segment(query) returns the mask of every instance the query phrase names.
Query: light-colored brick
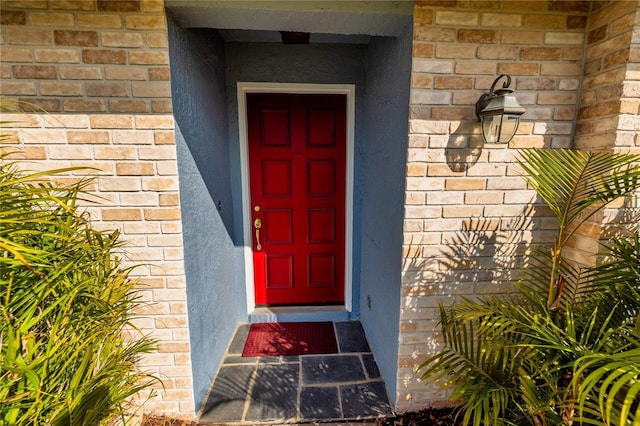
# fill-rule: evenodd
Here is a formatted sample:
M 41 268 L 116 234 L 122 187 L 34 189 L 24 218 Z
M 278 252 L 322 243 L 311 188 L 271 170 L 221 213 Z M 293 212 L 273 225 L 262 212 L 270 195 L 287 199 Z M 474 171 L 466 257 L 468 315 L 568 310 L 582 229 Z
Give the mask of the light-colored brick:
M 91 115 L 90 117 L 91 127 L 95 129 L 97 128 L 108 129 L 132 129 L 134 121 L 132 117 L 128 116 L 118 115 Z
M 149 247 L 182 247 L 182 237 L 178 234 L 169 234 L 167 235 L 148 235 L 147 239 Z
M 179 196 L 177 193 L 169 194 L 165 193 L 161 193 L 160 195 L 159 193 L 159 205 L 162 206 L 178 206 L 179 204 Z
M 567 45 L 582 45 L 584 42 L 584 34 L 580 33 L 562 32 L 547 32 L 544 37 L 544 44 L 554 44 L 566 46 Z
M 489 204 L 498 204 L 502 203 L 503 199 L 503 193 L 495 191 L 493 192 L 480 191 L 482 192 L 472 191 L 464 194 L 464 204 L 480 204 L 484 205 Z
M 30 129 L 21 133 L 20 138 L 21 142 L 25 144 L 65 144 L 67 141 L 66 136 L 66 132 L 62 129 L 57 130 L 49 129 Z
M 453 11 L 439 10 L 435 12 L 435 23 L 438 25 L 470 26 L 477 26 L 479 21 L 479 14 L 472 12 L 465 12 Z
M 101 160 L 133 160 L 137 159 L 137 153 L 136 149 L 132 147 L 114 146 L 107 146 L 99 147 L 97 146 L 93 148 L 95 158 Z
M 157 145 L 171 145 L 175 144 L 175 133 L 172 131 L 154 131 L 154 143 Z
M 132 206 L 149 207 L 158 206 L 158 194 L 149 192 L 145 192 L 139 193 L 123 193 L 119 195 L 119 201 L 122 206 Z
M 139 145 L 149 145 L 153 144 L 153 132 L 149 131 L 139 130 L 134 130 L 130 131 L 113 131 L 113 143 L 116 144 Z
M 413 72 L 419 72 L 441 74 L 448 74 L 452 73 L 455 65 L 455 61 L 446 60 L 442 60 L 418 59 L 414 59 L 412 69 Z
M 128 65 L 115 65 L 111 66 L 104 66 L 106 78 L 109 80 L 125 80 L 129 81 L 138 80 L 146 80 L 146 72 L 147 72 L 145 67 L 139 67 Z
M 537 100 L 538 104 L 545 105 L 575 105 L 577 100 L 577 94 L 574 92 L 560 92 L 558 93 L 540 93 Z
M 132 82 L 132 88 L 133 96 L 143 98 L 157 98 L 164 97 L 169 98 L 171 95 L 171 88 L 169 82 Z
M 112 209 L 104 208 L 101 211 L 102 216 L 102 220 L 111 221 L 138 221 L 142 219 L 142 213 L 140 209 L 128 208 L 121 208 Z
M 485 188 L 486 183 L 486 179 L 468 178 L 449 178 L 445 180 L 445 189 L 449 191 L 450 190 L 480 190 Z
M 142 147 L 138 148 L 138 155 L 141 160 L 176 160 L 176 150 L 175 146 L 155 146 L 153 147 Z
M 523 19 L 521 15 L 517 14 L 491 13 L 482 13 L 480 19 L 480 25 L 484 27 L 496 27 L 503 28 L 507 27 L 510 28 L 519 27 L 523 26 Z
M 72 146 L 74 147 L 66 146 L 56 145 L 52 145 L 47 147 L 48 158 L 53 159 L 89 159 L 93 158 L 93 152 L 90 147 L 82 146 Z
M 21 96 L 36 95 L 37 93 L 35 83 L 31 82 L 22 82 L 4 81 L 0 86 L 0 94 L 8 96 Z
M 166 22 L 164 16 L 140 15 L 126 15 L 125 18 L 125 24 L 126 28 L 130 29 L 145 30 L 157 30 L 166 28 Z
M 458 74 L 483 75 L 496 75 L 497 64 L 493 61 L 489 62 L 471 61 L 457 61 L 455 65 L 455 73 Z
M 159 161 L 156 163 L 157 173 L 160 176 L 177 176 L 178 174 L 177 162 L 173 161 Z
M 102 45 L 106 47 L 143 47 L 143 38 L 142 34 L 138 33 L 130 32 L 101 32 Z
M 43 146 L 22 146 L 15 149 L 16 150 L 10 150 L 11 154 L 8 154 L 6 158 L 11 160 L 15 159 L 26 160 L 46 160 L 47 158 L 46 148 Z M 52 161 L 48 161 L 49 167 L 46 167 L 46 170 L 50 170 L 54 166 Z
M 98 80 L 103 78 L 102 71 L 101 67 L 81 66 L 60 66 L 60 76 L 62 79 L 75 80 Z M 93 96 L 92 95 L 88 93 L 89 96 Z
M 518 45 L 539 45 L 543 44 L 543 39 L 544 33 L 536 31 L 508 30 L 502 30 L 501 33 L 501 37 L 500 42 L 507 45 L 511 44 Z
M 93 131 L 67 131 L 67 137 L 68 143 L 73 144 L 106 144 L 110 143 L 109 132 Z
M 493 191 L 494 190 L 522 190 L 527 188 L 527 184 L 523 178 L 519 177 L 501 177 L 499 178 L 491 178 L 487 179 L 487 190 Z
M 174 129 L 174 121 L 172 116 L 150 116 L 137 116 L 135 120 L 135 125 L 137 129 Z
M 129 54 L 129 63 L 133 65 L 168 65 L 169 61 L 169 57 L 167 52 L 146 52 L 131 51 Z
M 144 216 L 145 220 L 179 220 L 181 217 L 180 209 L 175 207 L 161 207 L 159 208 L 149 208 L 144 210 Z
M 84 96 L 84 87 L 82 83 L 78 82 L 64 82 L 42 81 L 39 86 L 41 95 L 60 96 L 70 97 L 71 96 Z
M 502 74 L 515 75 L 537 75 L 539 71 L 539 65 L 536 63 L 499 63 L 497 69 L 498 73 Z
M 33 45 L 44 46 L 53 44 L 53 31 L 48 29 L 37 29 L 13 27 L 9 26 L 4 29 L 7 42 L 14 45 Z
M 412 133 L 431 134 L 447 134 L 448 130 L 448 123 L 439 121 L 415 120 L 410 120 L 410 130 Z
M 154 166 L 152 162 L 117 162 L 116 165 L 116 174 L 124 176 L 149 176 L 154 175 L 155 171 Z
M 98 186 L 100 191 L 115 192 L 122 192 L 141 191 L 141 183 L 140 178 L 126 177 L 109 178 L 103 177 L 98 180 Z
M 541 75 L 567 76 L 579 76 L 581 73 L 581 66 L 577 64 L 569 63 L 571 64 L 550 64 L 543 63 L 541 66 Z
M 97 14 L 94 13 L 90 14 L 77 14 L 77 23 L 80 28 L 109 28 L 107 29 L 121 28 L 123 25 L 123 18 L 121 15 L 113 14 Z
M 438 105 L 447 105 L 451 103 L 452 93 L 445 91 L 427 90 L 417 89 L 413 89 L 411 92 L 411 104 Z
M 151 108 L 153 113 L 159 113 L 157 114 L 166 113 L 170 113 L 174 110 L 171 108 L 173 108 L 172 104 L 170 100 L 152 100 L 151 103 Z
M 163 259 L 166 260 L 183 260 L 184 258 L 184 252 L 181 244 L 180 247 L 167 248 L 163 248 Z M 183 312 L 171 311 L 173 312 L 171 313 L 185 313 Z
M 175 221 L 173 222 L 162 222 L 162 233 L 165 234 L 181 234 L 182 232 L 182 222 Z
M 160 224 L 156 222 L 133 222 L 129 223 L 125 223 L 123 227 L 124 233 L 128 235 L 139 234 L 153 234 L 161 232 Z M 164 287 L 164 280 L 160 279 L 149 279 L 147 280 L 143 280 L 141 284 L 146 287 Z M 141 194 L 137 193 L 131 193 L 129 194 L 120 194 L 119 196 L 121 200 L 126 196 L 126 200 L 137 197 Z M 124 201 L 120 202 L 124 205 L 129 205 Z
M 0 46 L 0 56 L 3 62 L 32 62 L 32 53 L 31 49 L 27 48 L 15 48 L 4 46 Z
M 166 33 L 150 33 L 146 35 L 147 45 L 152 48 L 164 48 L 168 47 L 168 41 Z
M 141 0 L 141 10 L 144 12 L 164 12 L 164 1 L 162 0 Z

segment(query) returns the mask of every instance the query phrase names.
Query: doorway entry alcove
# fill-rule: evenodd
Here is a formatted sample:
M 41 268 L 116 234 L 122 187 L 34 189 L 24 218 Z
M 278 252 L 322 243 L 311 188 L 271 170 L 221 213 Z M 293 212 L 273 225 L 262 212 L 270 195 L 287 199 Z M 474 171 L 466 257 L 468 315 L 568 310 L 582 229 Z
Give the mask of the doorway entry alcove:
M 238 2 L 170 0 L 166 2 L 168 26 L 172 92 L 180 184 L 189 325 L 196 411 L 201 407 L 238 323 L 265 321 L 329 321 L 360 320 L 390 395 L 391 403 L 395 405 L 398 355 L 403 216 L 412 40 L 412 2 Z M 260 314 L 251 290 L 252 226 L 249 213 L 242 136 L 242 85 L 251 83 L 272 84 L 275 92 L 296 90 L 286 88 L 352 87 L 352 146 L 346 166 L 347 198 L 345 238 L 345 299 L 340 306 L 291 307 Z M 281 31 L 309 33 L 309 44 L 283 44 Z

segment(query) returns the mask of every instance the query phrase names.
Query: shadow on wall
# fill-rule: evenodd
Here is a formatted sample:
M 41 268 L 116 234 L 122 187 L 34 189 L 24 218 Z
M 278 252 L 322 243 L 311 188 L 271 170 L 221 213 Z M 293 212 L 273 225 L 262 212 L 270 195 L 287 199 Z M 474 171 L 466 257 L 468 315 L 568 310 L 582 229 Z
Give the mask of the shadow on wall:
M 408 248 L 409 252 L 403 265 L 405 283 L 413 283 L 405 294 L 404 311 L 417 312 L 423 309 L 437 309 L 438 305 L 450 306 L 460 297 L 471 297 L 492 294 L 510 294 L 513 290 L 513 282 L 517 279 L 518 271 L 529 264 L 529 255 L 536 246 L 547 243 L 555 232 L 545 230 L 554 226 L 549 224 L 549 214 L 545 207 L 540 205 L 531 204 L 523 208 L 522 215 L 510 218 L 469 218 L 463 222 L 461 231 L 453 232 L 443 246 L 435 249 L 433 253 L 429 253 L 429 245 L 411 243 Z M 442 342 L 437 325 L 439 319 L 433 318 L 433 333 L 425 333 L 433 337 L 425 342 L 429 353 L 413 353 L 416 366 L 441 348 Z
M 443 296 L 453 300 L 457 294 L 477 294 L 472 287 L 466 291 L 460 291 L 465 284 L 473 284 L 490 283 L 505 289 L 501 284 L 512 281 L 516 270 L 526 264 L 527 254 L 534 243 L 532 236 L 536 234 L 536 217 L 540 215 L 538 206 L 529 205 L 520 216 L 513 218 L 469 218 L 463 222 L 463 230 L 454 233 L 437 254 L 431 256 L 427 253 L 422 258 L 421 246 L 413 243 L 409 244 L 409 254 L 403 266 L 407 280 L 418 285 L 416 292 L 408 296 Z
M 447 164 L 453 172 L 465 172 L 475 165 L 480 157 L 484 143 L 483 136 L 474 133 L 475 122 L 470 122 L 459 127 L 450 135 L 445 152 Z
M 604 223 L 600 238 L 602 240 L 609 240 L 621 238 L 626 238 L 632 235 L 637 229 L 637 224 L 640 223 L 640 193 L 624 198 L 624 204 L 620 209 L 616 209 L 610 212 L 605 211 Z

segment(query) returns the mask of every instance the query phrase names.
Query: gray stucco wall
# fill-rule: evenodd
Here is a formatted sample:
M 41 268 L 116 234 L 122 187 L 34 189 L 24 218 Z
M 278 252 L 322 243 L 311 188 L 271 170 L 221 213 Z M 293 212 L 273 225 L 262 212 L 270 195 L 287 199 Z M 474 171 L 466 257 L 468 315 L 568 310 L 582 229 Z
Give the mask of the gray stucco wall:
M 362 155 L 362 174 L 361 259 L 360 286 L 362 305 L 360 313 L 362 323 L 393 402 L 395 403 L 397 382 L 403 229 L 406 160 L 408 139 L 408 116 L 412 47 L 412 31 L 411 22 L 408 18 L 404 33 L 398 38 L 372 38 L 367 50 L 364 120 L 365 143 Z
M 324 44 L 296 45 L 285 45 L 278 43 L 229 43 L 226 50 L 228 107 L 229 113 L 229 132 L 231 148 L 234 207 L 237 219 L 242 217 L 241 182 L 237 107 L 237 82 L 311 83 L 320 84 L 354 84 L 356 89 L 355 151 L 363 154 L 363 133 L 364 81 L 365 77 L 364 66 L 366 46 L 344 44 L 340 45 Z M 353 308 L 352 316 L 357 316 L 359 312 L 359 244 L 360 238 L 359 224 L 357 219 L 354 223 L 354 231 Z M 354 217 L 361 217 L 361 183 L 356 182 L 354 198 Z M 235 234 L 239 242 L 242 238 L 242 222 L 238 219 L 235 223 Z M 356 154 L 354 169 L 357 177 L 360 173 L 362 158 Z
M 237 323 L 246 319 L 246 299 L 243 286 L 238 285 L 234 265 L 235 251 L 233 235 L 234 224 L 227 124 L 224 43 L 215 30 L 180 28 L 169 15 L 168 24 L 173 106 L 176 125 L 176 139 L 180 185 L 189 325 L 196 411 L 201 406 Z

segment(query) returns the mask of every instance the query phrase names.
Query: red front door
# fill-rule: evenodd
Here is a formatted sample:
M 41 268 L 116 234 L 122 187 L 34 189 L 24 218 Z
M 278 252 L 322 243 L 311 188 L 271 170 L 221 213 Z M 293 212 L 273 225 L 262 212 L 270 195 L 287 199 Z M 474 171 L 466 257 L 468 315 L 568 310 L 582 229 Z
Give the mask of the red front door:
M 291 305 L 337 303 L 344 303 L 345 235 L 346 114 L 346 95 L 263 94 L 247 94 L 248 130 L 255 294 L 257 305 Z

